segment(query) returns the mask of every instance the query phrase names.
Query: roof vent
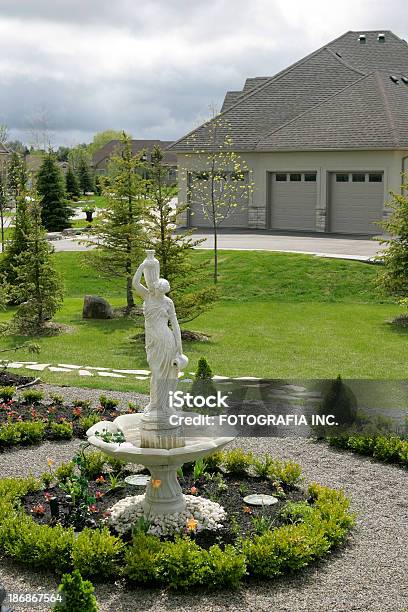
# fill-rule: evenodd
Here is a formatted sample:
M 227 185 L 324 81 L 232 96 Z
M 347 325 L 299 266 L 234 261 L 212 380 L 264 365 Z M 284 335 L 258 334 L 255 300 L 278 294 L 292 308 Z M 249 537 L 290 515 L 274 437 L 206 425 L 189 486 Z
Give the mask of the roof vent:
M 408 85 L 408 77 L 404 76 L 402 76 L 401 79 L 402 80 L 404 84 Z
M 361 44 L 365 44 L 366 42 L 366 35 L 364 34 L 360 34 L 358 38 L 359 43 Z
M 336 50 L 335 54 L 339 57 L 342 58 L 342 55 L 338 52 Z
M 397 84 L 399 83 L 399 79 L 395 76 L 394 75 L 390 75 L 390 79 L 395 83 Z
M 377 41 L 380 43 L 384 43 L 385 41 L 385 34 L 383 33 L 379 33 L 377 37 Z

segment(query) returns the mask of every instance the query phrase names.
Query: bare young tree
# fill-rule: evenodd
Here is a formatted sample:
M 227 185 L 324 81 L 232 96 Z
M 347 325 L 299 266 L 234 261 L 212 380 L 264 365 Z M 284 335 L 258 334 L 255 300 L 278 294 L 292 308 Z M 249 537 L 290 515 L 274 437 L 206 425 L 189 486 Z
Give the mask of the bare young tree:
M 5 145 L 7 143 L 9 136 L 9 132 L 8 127 L 6 124 L 0 123 L 0 143 L 1 145 Z
M 194 141 L 195 136 L 192 137 L 193 152 L 188 155 L 189 161 L 189 168 L 182 168 L 187 181 L 187 202 L 191 213 L 193 205 L 201 208 L 204 217 L 209 221 L 214 237 L 214 283 L 218 282 L 218 232 L 220 225 L 235 212 L 243 209 L 248 203 L 253 191 L 253 184 L 251 172 L 246 162 L 239 154 L 234 151 L 233 142 L 230 133 L 229 125 L 223 116 L 219 115 L 209 120 L 201 129 L 201 141 L 204 133 L 205 147 L 200 148 Z M 191 222 L 194 226 L 194 217 Z

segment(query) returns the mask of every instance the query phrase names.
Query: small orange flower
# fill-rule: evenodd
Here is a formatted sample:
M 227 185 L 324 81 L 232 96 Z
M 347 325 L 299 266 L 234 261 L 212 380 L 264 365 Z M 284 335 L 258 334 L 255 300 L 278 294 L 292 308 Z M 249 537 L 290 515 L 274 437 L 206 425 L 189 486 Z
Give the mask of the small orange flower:
M 95 493 L 95 497 L 97 500 L 102 498 L 104 495 L 105 494 L 100 491 L 96 491 Z
M 163 482 L 159 479 L 152 479 L 151 482 L 152 487 L 155 489 L 161 488 L 160 487 Z
M 190 531 L 194 531 L 196 530 L 198 525 L 198 521 L 196 519 L 192 518 L 190 518 L 189 520 L 188 518 L 186 525 L 188 530 Z
M 92 513 L 98 513 L 99 511 L 95 504 L 91 504 L 88 508 L 89 512 Z
M 252 514 L 252 509 L 250 507 L 246 506 L 245 505 L 243 509 L 244 513 L 251 514 Z
M 45 513 L 45 507 L 41 504 L 36 504 L 38 505 L 33 506 L 31 510 L 32 513 L 38 516 L 43 516 Z
M 49 458 L 47 460 L 47 464 L 49 468 L 51 468 L 55 462 L 54 461 L 53 459 Z
M 103 475 L 101 475 L 97 477 L 96 480 L 97 483 L 104 483 L 105 481 L 105 479 Z
M 191 494 L 195 495 L 199 492 L 198 491 L 197 487 L 193 486 L 190 489 Z

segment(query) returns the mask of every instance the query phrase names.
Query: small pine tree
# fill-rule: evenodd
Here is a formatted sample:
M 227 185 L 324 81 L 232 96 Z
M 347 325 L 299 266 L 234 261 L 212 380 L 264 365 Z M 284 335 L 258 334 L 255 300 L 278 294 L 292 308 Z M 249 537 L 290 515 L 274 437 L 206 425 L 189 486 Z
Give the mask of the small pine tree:
M 197 396 L 205 397 L 206 398 L 210 396 L 216 395 L 216 389 L 213 382 L 213 375 L 212 370 L 206 358 L 202 356 L 198 361 L 197 367 L 195 375 L 195 379 L 193 383 L 191 391 L 192 395 Z
M 49 244 L 46 237 L 46 233 L 41 223 L 41 206 L 36 195 L 27 203 L 27 226 L 26 231 L 27 249 L 14 257 L 12 263 L 12 268 L 14 275 L 14 280 L 10 288 L 10 293 L 14 302 L 20 304 L 13 318 L 13 328 L 19 333 L 29 335 L 38 335 L 44 330 L 46 322 L 50 320 L 62 304 L 63 298 L 62 285 L 52 260 L 53 249 Z
M 351 389 L 344 384 L 339 374 L 335 380 L 328 381 L 322 402 L 318 412 L 320 416 L 333 415 L 335 423 L 340 427 L 351 426 L 355 421 L 357 413 L 357 400 Z M 321 435 L 325 435 L 325 433 L 333 431 L 333 426 L 319 426 L 315 429 Z
M 30 220 L 27 208 L 26 194 L 23 194 L 18 197 L 14 222 L 14 226 L 11 239 L 6 246 L 4 253 L 4 257 L 0 261 L 0 274 L 7 283 L 12 286 L 15 284 L 17 275 L 16 270 L 16 262 L 18 257 L 23 253 L 27 252 L 29 245 L 28 239 L 30 227 Z M 12 300 L 11 303 L 17 304 L 20 302 Z
M 77 172 L 80 188 L 83 194 L 87 192 L 92 192 L 96 189 L 94 183 L 89 164 L 84 154 L 79 161 Z
M 4 252 L 5 244 L 5 213 L 7 209 L 7 193 L 5 181 L 3 176 L 0 172 L 0 228 L 1 236 L 0 235 L 1 242 L 1 251 Z
M 143 196 L 145 192 L 145 182 L 139 171 L 143 165 L 140 155 L 133 155 L 130 138 L 124 132 L 119 149 L 111 158 L 108 187 L 104 190 L 105 200 L 105 208 L 92 227 L 90 233 L 92 237 L 91 244 L 95 244 L 95 237 L 98 247 L 87 255 L 88 259 L 96 269 L 109 278 L 122 276 L 125 280 L 127 310 L 130 311 L 135 305 L 132 286 L 132 282 L 134 270 L 143 257 L 143 242 L 146 231 L 142 225 L 145 203 Z
M 37 190 L 41 203 L 41 216 L 44 227 L 49 231 L 61 231 L 66 228 L 70 227 L 70 218 L 72 211 L 68 205 L 66 198 L 65 187 L 62 175 L 51 150 L 45 157 L 37 176 Z
M 22 168 L 24 164 L 22 157 L 14 150 L 11 154 L 7 167 L 7 185 L 8 191 L 15 202 L 19 194 L 20 194 L 23 187 L 21 179 Z
M 52 610 L 55 612 L 98 612 L 98 608 L 97 601 L 94 594 L 94 588 L 91 582 L 82 578 L 79 570 L 74 570 L 71 574 L 67 573 L 62 576 L 60 584 L 58 588 L 58 592 L 61 596 L 62 601 L 57 603 Z
M 386 293 L 394 297 L 399 303 L 408 305 L 408 194 L 408 175 L 405 175 L 401 194 L 392 193 L 392 200 L 389 205 L 392 210 L 392 214 L 385 220 L 380 223 L 382 227 L 389 236 L 388 238 L 381 239 L 381 243 L 386 246 L 381 255 L 384 265 L 377 278 L 379 287 Z
M 67 195 L 71 198 L 75 198 L 79 197 L 81 193 L 80 188 L 79 181 L 77 175 L 73 171 L 71 167 L 69 167 L 67 173 L 65 177 L 66 187 L 66 191 Z
M 213 285 L 205 285 L 204 281 L 205 267 L 202 262 L 194 265 L 192 257 L 194 250 L 203 240 L 195 240 L 193 237 L 194 229 L 187 230 L 180 234 L 173 231 L 180 223 L 179 219 L 187 210 L 187 205 L 175 206 L 172 202 L 175 195 L 175 189 L 166 183 L 168 169 L 163 165 L 163 153 L 160 147 L 155 147 L 152 153 L 149 171 L 148 192 L 148 208 L 146 214 L 146 222 L 147 232 L 146 247 L 154 250 L 159 261 L 162 276 L 168 280 L 171 286 L 171 296 L 175 304 L 180 322 L 185 323 L 191 321 L 197 317 L 216 300 L 216 291 Z

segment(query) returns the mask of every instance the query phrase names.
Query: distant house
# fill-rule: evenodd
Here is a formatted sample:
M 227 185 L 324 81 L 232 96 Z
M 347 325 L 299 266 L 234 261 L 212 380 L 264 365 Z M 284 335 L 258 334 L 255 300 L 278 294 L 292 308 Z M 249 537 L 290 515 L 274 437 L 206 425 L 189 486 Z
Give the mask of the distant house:
M 390 31 L 349 31 L 274 76 L 249 78 L 241 91 L 227 92 L 218 120 L 222 118 L 229 127 L 234 149 L 245 161 L 251 172 L 254 189 L 248 200 L 223 223 L 223 227 L 260 228 L 274 230 L 373 235 L 380 231 L 376 223 L 388 214 L 387 204 L 390 189 L 397 192 L 401 190 L 401 171 L 408 171 L 408 44 Z M 189 225 L 209 226 L 200 205 L 188 191 L 189 174 L 199 172 L 206 167 L 205 151 L 211 151 L 210 123 L 199 127 L 170 146 L 169 151 L 177 153 L 179 166 L 179 193 L 183 201 L 189 200 Z M 225 136 L 220 129 L 216 148 L 225 148 Z
M 146 153 L 147 161 L 150 161 L 152 151 L 155 146 L 159 146 L 164 151 L 164 163 L 168 168 L 168 183 L 175 183 L 177 179 L 177 154 L 165 150 L 173 143 L 171 141 L 151 140 L 132 140 L 132 153 L 137 154 L 144 150 Z M 109 161 L 112 154 L 120 148 L 120 140 L 112 140 L 106 144 L 93 155 L 92 164 L 96 174 L 102 175 L 107 173 Z

